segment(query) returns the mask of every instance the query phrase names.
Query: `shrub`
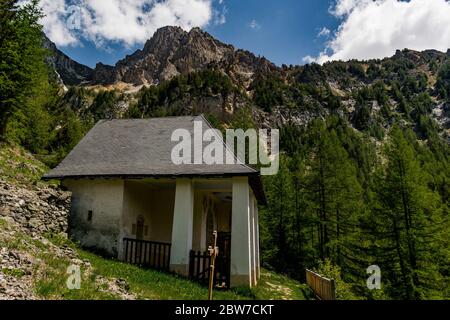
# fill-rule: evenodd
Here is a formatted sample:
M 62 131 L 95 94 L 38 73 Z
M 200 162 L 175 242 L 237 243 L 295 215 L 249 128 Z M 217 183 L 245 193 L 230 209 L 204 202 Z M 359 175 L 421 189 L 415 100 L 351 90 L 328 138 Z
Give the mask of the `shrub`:
M 329 258 L 324 261 L 320 261 L 317 269 L 316 270 L 317 273 L 325 277 L 335 280 L 336 290 L 336 298 L 339 300 L 360 300 L 361 298 L 356 295 L 352 292 L 352 288 L 351 284 L 345 282 L 341 277 L 341 271 L 340 267 L 333 265 Z

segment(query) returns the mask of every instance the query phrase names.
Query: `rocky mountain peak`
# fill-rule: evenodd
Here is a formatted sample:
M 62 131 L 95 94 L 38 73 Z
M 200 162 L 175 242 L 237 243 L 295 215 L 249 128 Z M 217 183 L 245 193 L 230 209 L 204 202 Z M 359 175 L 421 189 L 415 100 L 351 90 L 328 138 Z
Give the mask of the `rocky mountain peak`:
M 134 86 L 147 85 L 155 85 L 179 75 L 202 70 L 209 68 L 213 68 L 227 74 L 236 85 L 247 88 L 258 74 L 277 70 L 276 66 L 264 58 L 257 57 L 250 52 L 243 50 L 237 50 L 231 45 L 222 43 L 208 33 L 197 27 L 188 31 L 176 26 L 168 26 L 158 29 L 150 39 L 145 43 L 144 47 L 125 57 L 113 66 L 98 63 L 94 70 L 71 59 L 58 49 L 50 40 L 45 37 L 44 45 L 53 52 L 50 62 L 60 77 L 62 82 L 67 85 L 78 85 L 88 83 L 94 85 L 109 85 L 119 83 L 126 83 Z
M 92 79 L 93 70 L 92 69 L 73 60 L 58 49 L 54 43 L 43 34 L 43 45 L 50 53 L 50 54 L 47 60 L 48 64 L 55 70 L 61 82 L 67 85 L 78 85 L 84 83 L 90 82 Z
M 142 51 L 143 53 L 148 54 L 152 52 L 154 48 L 166 46 L 168 43 L 179 43 L 180 39 L 186 33 L 181 27 L 168 26 L 158 29 L 154 34 L 146 43 Z
M 106 66 L 102 64 L 97 65 L 93 73 L 93 84 L 113 84 L 117 82 L 123 82 L 135 85 L 154 85 L 178 75 L 201 70 L 212 66 L 228 74 L 234 82 L 244 86 L 248 85 L 256 74 L 262 70 L 277 68 L 265 59 L 255 57 L 252 53 L 240 50 L 236 51 L 233 46 L 222 43 L 200 28 L 193 28 L 188 32 L 179 27 L 169 26 L 158 29 L 155 33 L 146 43 L 143 48 L 119 61 L 114 67 Z

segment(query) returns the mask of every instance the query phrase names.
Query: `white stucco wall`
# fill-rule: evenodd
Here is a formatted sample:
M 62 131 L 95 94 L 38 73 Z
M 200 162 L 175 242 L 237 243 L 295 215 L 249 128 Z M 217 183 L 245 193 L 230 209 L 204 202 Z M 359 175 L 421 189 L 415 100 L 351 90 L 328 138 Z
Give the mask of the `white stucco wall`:
M 175 186 L 172 188 L 166 186 L 163 188 L 158 188 L 156 184 L 143 183 L 134 181 L 126 181 L 125 184 L 123 209 L 122 230 L 122 237 L 135 238 L 132 228 L 140 215 L 144 218 L 144 223 L 148 228 L 147 236 L 144 233 L 144 240 L 170 243 L 172 230 L 175 195 Z
M 79 241 L 82 246 L 90 248 L 94 248 L 114 257 L 118 257 L 118 250 L 120 239 L 120 234 L 124 192 L 124 184 L 123 180 L 68 180 L 63 183 L 72 193 L 72 203 L 69 224 L 69 234 L 72 239 Z M 89 211 L 92 211 L 92 220 L 88 222 L 88 217 Z

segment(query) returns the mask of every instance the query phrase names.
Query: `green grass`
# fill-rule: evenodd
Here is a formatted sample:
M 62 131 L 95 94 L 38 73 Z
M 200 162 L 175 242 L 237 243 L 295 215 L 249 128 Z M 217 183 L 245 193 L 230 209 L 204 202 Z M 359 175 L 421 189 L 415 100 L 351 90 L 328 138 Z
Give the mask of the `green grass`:
M 25 233 L 20 232 L 14 227 L 10 225 L 4 218 L 0 217 L 0 247 L 5 247 L 11 250 L 26 251 L 31 247 L 37 245 L 42 246 L 42 243 L 33 239 Z M 14 237 L 6 237 L 8 238 L 2 237 L 1 233 L 5 231 L 11 232 L 14 231 Z
M 6 143 L 0 143 L 0 175 L 3 180 L 12 183 L 24 183 L 28 184 L 33 183 L 37 183 L 48 169 L 43 163 L 36 159 L 22 148 L 18 146 L 13 146 Z
M 43 254 L 39 256 L 43 263 L 40 267 L 41 271 L 40 276 L 36 279 L 34 284 L 35 288 L 35 292 L 38 297 L 45 299 L 83 300 L 117 300 L 119 297 L 110 293 L 102 291 L 100 286 L 95 280 L 95 276 L 91 274 L 88 274 L 81 269 L 82 275 L 80 290 L 72 290 L 68 288 L 66 282 L 68 278 L 67 269 L 71 264 L 69 260 L 57 258 L 51 254 Z
M 24 276 L 25 274 L 23 270 L 14 268 L 12 269 L 1 269 L 1 272 L 5 275 L 7 275 L 12 276 L 16 278 L 20 278 Z
M 255 294 L 258 299 L 265 300 L 308 300 L 313 299 L 313 295 L 308 286 L 290 278 L 289 277 L 272 272 L 263 269 L 261 276 L 261 281 L 258 287 L 254 289 Z

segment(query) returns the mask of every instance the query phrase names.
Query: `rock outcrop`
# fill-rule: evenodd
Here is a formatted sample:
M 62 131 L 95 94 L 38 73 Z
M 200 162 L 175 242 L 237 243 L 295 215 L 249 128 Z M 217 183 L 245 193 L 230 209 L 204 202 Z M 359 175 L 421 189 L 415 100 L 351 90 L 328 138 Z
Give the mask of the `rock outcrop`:
M 47 60 L 49 65 L 53 68 L 62 82 L 66 85 L 78 85 L 92 81 L 93 69 L 90 68 L 75 61 L 69 57 L 57 48 L 55 44 L 51 41 L 44 35 L 43 46 L 50 51 L 50 55 Z
M 175 76 L 209 68 L 214 68 L 222 71 L 230 76 L 234 83 L 247 86 L 257 73 L 276 70 L 276 66 L 264 58 L 260 58 L 247 51 L 237 50 L 232 46 L 220 42 L 207 33 L 198 28 L 193 28 L 189 33 L 178 27 L 169 27 L 158 29 L 153 37 L 146 43 L 143 49 L 137 51 L 121 60 L 114 66 L 107 66 L 103 64 L 98 64 L 93 73 L 93 83 L 106 85 L 118 82 L 130 83 L 136 85 L 153 85 L 172 78 Z
M 0 300 L 33 300 L 36 298 L 32 289 L 32 282 L 33 266 L 35 259 L 29 255 L 15 250 L 9 250 L 6 248 L 0 248 Z
M 70 193 L 61 191 L 55 188 L 48 187 L 34 188 L 27 188 L 5 182 L 0 180 L 0 216 L 11 218 L 22 227 L 32 233 L 44 233 L 48 232 L 57 234 L 60 233 L 67 233 L 68 223 L 68 217 L 70 206 Z
M 47 233 L 66 235 L 68 216 L 70 204 L 70 193 L 61 191 L 51 187 L 21 186 L 0 180 L 0 215 L 7 223 L 7 227 L 3 226 L 1 230 L 0 241 L 0 300 L 32 300 L 36 299 L 33 288 L 33 284 L 39 270 L 40 263 L 35 254 L 38 250 L 36 246 L 37 242 L 59 257 L 74 257 L 75 253 L 69 248 L 60 248 L 53 245 L 42 236 Z M 22 241 L 27 241 L 26 250 L 22 248 L 23 244 L 15 246 L 4 244 Z M 22 233 L 28 234 L 29 240 L 20 239 Z

